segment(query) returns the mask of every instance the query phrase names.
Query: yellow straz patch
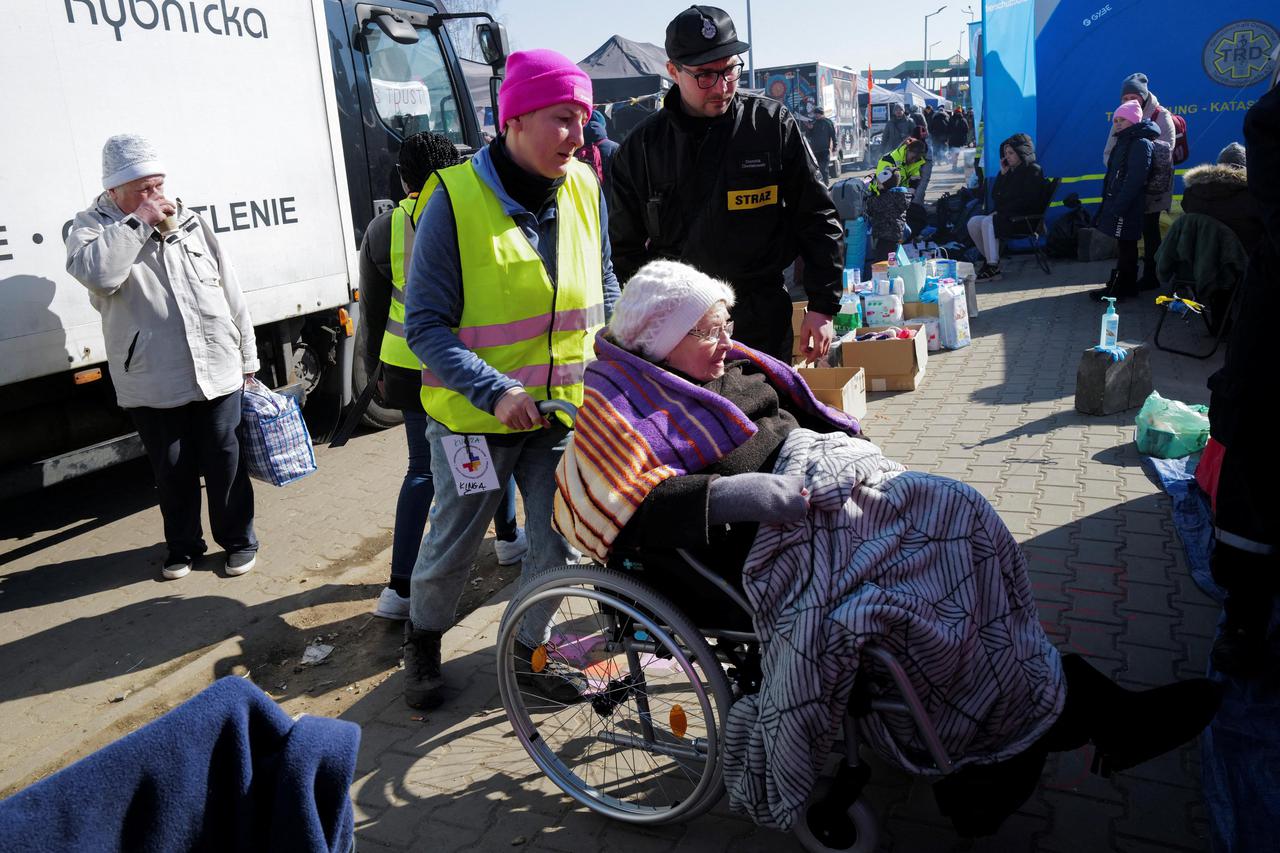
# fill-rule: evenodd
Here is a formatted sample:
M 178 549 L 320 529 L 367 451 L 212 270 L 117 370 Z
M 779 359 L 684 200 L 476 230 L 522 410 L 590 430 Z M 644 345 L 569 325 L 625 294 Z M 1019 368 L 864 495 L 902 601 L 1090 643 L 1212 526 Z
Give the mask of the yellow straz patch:
M 779 197 L 777 184 L 763 187 L 746 190 L 737 190 L 728 192 L 727 206 L 729 210 L 744 210 L 757 208 L 778 203 Z

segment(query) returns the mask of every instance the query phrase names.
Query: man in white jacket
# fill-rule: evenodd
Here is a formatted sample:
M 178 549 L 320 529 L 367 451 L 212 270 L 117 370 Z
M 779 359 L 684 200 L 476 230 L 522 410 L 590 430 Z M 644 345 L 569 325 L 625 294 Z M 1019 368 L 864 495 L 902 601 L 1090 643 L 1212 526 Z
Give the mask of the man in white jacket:
M 226 574 L 242 575 L 254 568 L 258 544 L 253 528 L 253 493 L 236 433 L 240 420 L 243 383 L 259 368 L 253 327 L 237 281 L 210 228 L 196 213 L 164 197 L 165 169 L 151 144 L 142 136 L 126 134 L 110 137 L 103 148 L 103 192 L 89 208 L 77 214 L 66 241 L 68 272 L 89 290 L 92 304 L 101 315 L 109 368 L 119 405 L 130 414 L 150 459 L 156 479 L 168 552 L 163 569 L 165 579 L 183 578 L 206 549 L 201 523 L 200 476 L 206 480 L 212 538 L 227 551 Z

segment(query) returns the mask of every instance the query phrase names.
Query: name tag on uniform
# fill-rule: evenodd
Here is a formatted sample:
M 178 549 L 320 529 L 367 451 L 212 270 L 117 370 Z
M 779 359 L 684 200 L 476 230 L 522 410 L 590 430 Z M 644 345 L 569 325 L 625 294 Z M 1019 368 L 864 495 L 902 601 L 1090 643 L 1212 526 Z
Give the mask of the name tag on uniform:
M 449 460 L 450 469 L 458 494 L 464 496 L 498 489 L 499 486 L 485 436 L 467 435 L 450 435 L 441 438 L 442 449 Z
M 727 195 L 727 205 L 729 210 L 747 210 L 777 204 L 779 200 L 778 184 L 745 190 L 730 190 Z

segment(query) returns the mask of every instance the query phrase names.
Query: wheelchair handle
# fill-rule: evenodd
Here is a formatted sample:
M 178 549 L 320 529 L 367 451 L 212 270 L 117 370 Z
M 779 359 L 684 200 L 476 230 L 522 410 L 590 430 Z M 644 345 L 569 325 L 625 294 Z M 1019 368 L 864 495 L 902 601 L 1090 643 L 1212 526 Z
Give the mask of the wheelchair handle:
M 569 418 L 570 422 L 576 422 L 577 407 L 565 400 L 559 399 L 547 400 L 537 402 L 537 408 L 540 414 L 548 416 L 558 411 L 564 414 Z

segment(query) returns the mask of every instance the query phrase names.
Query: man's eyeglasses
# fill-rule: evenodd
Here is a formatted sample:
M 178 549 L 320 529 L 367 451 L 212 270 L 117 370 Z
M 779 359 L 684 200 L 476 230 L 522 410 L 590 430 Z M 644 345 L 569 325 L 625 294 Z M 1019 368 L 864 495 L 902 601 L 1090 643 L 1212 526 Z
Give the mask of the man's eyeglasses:
M 715 326 L 705 331 L 697 329 L 691 330 L 686 334 L 705 341 L 718 342 L 722 336 L 731 338 L 734 330 L 734 325 L 733 321 L 729 321 L 724 324 Z
M 734 83 L 740 78 L 744 65 L 740 63 L 734 63 L 719 71 L 709 70 L 694 72 L 685 67 L 680 65 L 681 70 L 693 77 L 700 89 L 710 89 L 714 87 L 719 79 L 723 78 L 726 83 Z

